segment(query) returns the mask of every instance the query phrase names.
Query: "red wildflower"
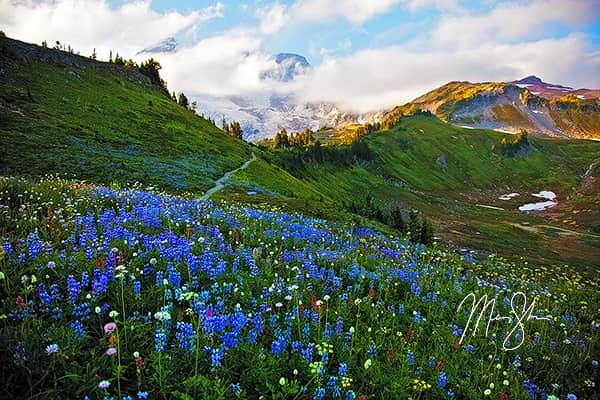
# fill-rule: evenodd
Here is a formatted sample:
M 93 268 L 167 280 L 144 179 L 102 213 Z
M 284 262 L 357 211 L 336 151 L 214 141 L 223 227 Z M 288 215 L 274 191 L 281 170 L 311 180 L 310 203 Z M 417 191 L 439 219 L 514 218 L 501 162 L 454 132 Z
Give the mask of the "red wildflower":
M 104 267 L 105 263 L 103 258 L 99 258 L 97 261 L 97 268 L 101 270 L 104 270 Z
M 140 358 L 139 356 L 135 358 L 135 361 L 136 367 L 140 368 L 143 364 L 143 360 L 141 356 Z
M 313 294 L 311 301 L 312 306 L 313 310 L 316 310 L 317 302 L 317 297 L 314 295 Z
M 461 344 L 460 338 L 456 338 L 454 345 L 454 346 L 456 349 L 460 348 Z
M 205 316 L 208 318 L 213 316 L 213 313 L 211 308 L 208 308 L 206 311 Z
M 509 396 L 505 393 L 504 393 L 500 396 L 500 400 L 510 400 Z
M 407 336 L 408 340 L 411 341 L 415 338 L 415 333 L 413 325 L 411 324 L 408 329 Z
M 444 365 L 443 361 L 438 361 L 437 366 L 438 371 L 441 372 L 443 369 L 443 365 Z
M 22 309 L 23 308 L 25 307 L 25 303 L 24 299 L 22 295 L 18 295 L 15 302 L 17 307 Z
M 359 400 L 366 400 L 366 396 L 365 395 L 361 395 L 359 398 Z
M 303 318 L 304 316 L 304 307 L 305 306 L 301 305 L 299 307 L 299 318 Z
M 395 354 L 395 349 L 393 348 L 389 348 L 387 352 L 388 361 L 389 360 L 390 360 L 394 358 Z
M 187 230 L 187 234 L 186 234 L 188 239 L 191 238 L 193 231 L 194 230 L 190 227 L 188 227 Z
M 368 293 L 369 296 L 372 297 L 374 296 L 375 292 L 373 287 L 371 287 Z

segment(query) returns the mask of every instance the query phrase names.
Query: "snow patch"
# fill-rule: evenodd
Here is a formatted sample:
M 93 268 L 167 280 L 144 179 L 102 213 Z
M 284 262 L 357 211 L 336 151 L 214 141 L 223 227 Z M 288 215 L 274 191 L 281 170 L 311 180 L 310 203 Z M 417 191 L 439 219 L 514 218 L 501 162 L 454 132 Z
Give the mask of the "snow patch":
M 553 207 L 559 203 L 556 200 L 556 194 L 551 191 L 541 191 L 538 193 L 533 193 L 532 195 L 539 198 L 547 199 L 549 201 L 532 203 L 525 204 L 519 207 L 519 211 L 541 211 Z
M 489 209 L 500 210 L 504 211 L 504 208 L 497 207 L 493 206 L 478 204 L 477 205 L 478 207 L 487 208 Z
M 544 210 L 548 208 L 550 208 L 558 204 L 559 203 L 557 203 L 553 201 L 545 201 L 547 202 L 529 203 L 519 207 L 520 212 L 521 211 L 539 211 Z
M 556 198 L 557 197 L 555 193 L 551 191 L 541 191 L 538 193 L 531 194 L 536 197 L 554 201 Z
M 505 194 L 500 196 L 499 199 L 502 200 L 510 200 L 514 197 L 516 197 L 520 195 L 519 193 L 508 193 L 510 194 Z

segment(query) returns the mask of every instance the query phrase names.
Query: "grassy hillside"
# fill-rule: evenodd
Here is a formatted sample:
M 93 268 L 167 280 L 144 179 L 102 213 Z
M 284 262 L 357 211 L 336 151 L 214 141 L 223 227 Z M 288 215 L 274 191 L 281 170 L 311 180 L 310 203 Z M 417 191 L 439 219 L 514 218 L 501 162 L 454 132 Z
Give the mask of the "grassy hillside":
M 530 155 L 520 158 L 504 156 L 498 148 L 503 137 L 510 139 L 510 135 L 492 131 L 459 128 L 445 123 L 434 117 L 415 116 L 404 119 L 391 130 L 367 135 L 364 139 L 376 156 L 375 160 L 367 164 L 344 167 L 321 165 L 303 173 L 318 190 L 347 204 L 364 198 L 370 192 L 385 208 L 398 203 L 406 209 L 416 208 L 431 216 L 443 240 L 462 246 L 466 245 L 515 258 L 523 257 L 536 262 L 556 264 L 567 263 L 596 268 L 600 255 L 600 238 L 595 230 L 600 217 L 597 184 L 583 188 L 583 174 L 600 153 L 600 143 L 581 140 L 570 141 L 530 138 Z M 544 214 L 527 214 L 518 210 L 519 205 L 540 200 L 530 195 L 542 190 L 552 190 L 558 194 L 559 205 Z M 499 200 L 499 195 L 518 191 L 520 196 L 509 201 Z M 481 206 L 499 207 L 502 211 Z
M 250 158 L 251 148 L 246 143 L 233 139 L 211 124 L 175 103 L 156 85 L 151 84 L 147 77 L 130 68 L 97 62 L 56 50 L 40 48 L 5 38 L 0 38 L 0 68 L 2 75 L 0 82 L 0 146 L 3 150 L 0 155 L 0 174 L 42 175 L 48 172 L 75 174 L 79 178 L 97 182 L 124 181 L 139 181 L 173 189 L 202 190 L 211 186 L 213 180 Z M 55 62 L 46 61 L 49 56 L 55 56 Z

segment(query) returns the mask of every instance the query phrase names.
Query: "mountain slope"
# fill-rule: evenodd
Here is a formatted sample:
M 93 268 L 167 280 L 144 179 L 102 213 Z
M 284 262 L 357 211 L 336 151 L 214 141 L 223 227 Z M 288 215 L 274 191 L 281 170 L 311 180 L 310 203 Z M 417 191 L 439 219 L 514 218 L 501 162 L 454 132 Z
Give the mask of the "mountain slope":
M 384 119 L 392 123 L 402 115 L 411 114 L 418 110 L 430 111 L 447 122 L 473 128 L 484 128 L 516 132 L 524 128 L 532 134 L 540 136 L 575 138 L 600 138 L 600 94 L 599 90 L 576 89 L 546 83 L 532 76 L 521 80 L 512 82 L 490 82 L 482 83 L 460 82 L 451 82 L 422 96 L 407 104 L 397 107 L 385 114 Z
M 321 192 L 347 205 L 364 203 L 369 193 L 381 207 L 388 210 L 396 204 L 407 210 L 418 209 L 433 220 L 436 231 L 444 242 L 489 251 L 516 259 L 520 257 L 543 264 L 568 264 L 598 268 L 600 257 L 600 188 L 596 170 L 592 179 L 583 179 L 591 165 L 597 165 L 600 143 L 586 140 L 560 140 L 533 137 L 529 139 L 529 155 L 522 157 L 509 157 L 502 154 L 500 147 L 502 139 L 512 139 L 509 134 L 485 130 L 460 128 L 443 122 L 436 117 L 414 116 L 402 118 L 392 129 L 366 135 L 362 138 L 373 154 L 372 161 L 343 166 L 327 163 L 308 165 L 302 175 Z M 554 191 L 558 196 L 558 205 L 544 213 L 524 213 L 517 207 L 539 201 L 533 194 L 544 190 Z M 521 195 L 508 201 L 498 199 L 502 195 L 515 192 Z
M 42 175 L 48 172 L 71 173 L 80 178 L 103 182 L 115 180 L 128 181 L 141 181 L 167 188 L 199 190 L 212 186 L 212 181 L 227 171 L 239 166 L 252 156 L 250 146 L 225 134 L 221 130 L 172 101 L 164 91 L 136 69 L 99 62 L 54 49 L 46 49 L 3 37 L 0 41 L 0 113 L 2 117 L 0 124 L 0 146 L 3 150 L 0 156 L 0 171 L 4 174 L 19 174 Z

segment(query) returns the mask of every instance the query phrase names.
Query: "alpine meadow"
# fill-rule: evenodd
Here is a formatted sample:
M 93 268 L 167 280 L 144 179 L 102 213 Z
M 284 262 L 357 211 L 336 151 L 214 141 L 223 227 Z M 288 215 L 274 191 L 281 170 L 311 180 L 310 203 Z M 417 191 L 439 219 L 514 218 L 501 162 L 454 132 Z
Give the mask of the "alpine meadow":
M 547 400 L 600 400 L 600 41 L 600 4 L 592 0 L 457 1 L 327 0 L 232 1 L 0 0 L 0 399 L 132 400 L 136 399 L 425 400 L 434 399 Z

